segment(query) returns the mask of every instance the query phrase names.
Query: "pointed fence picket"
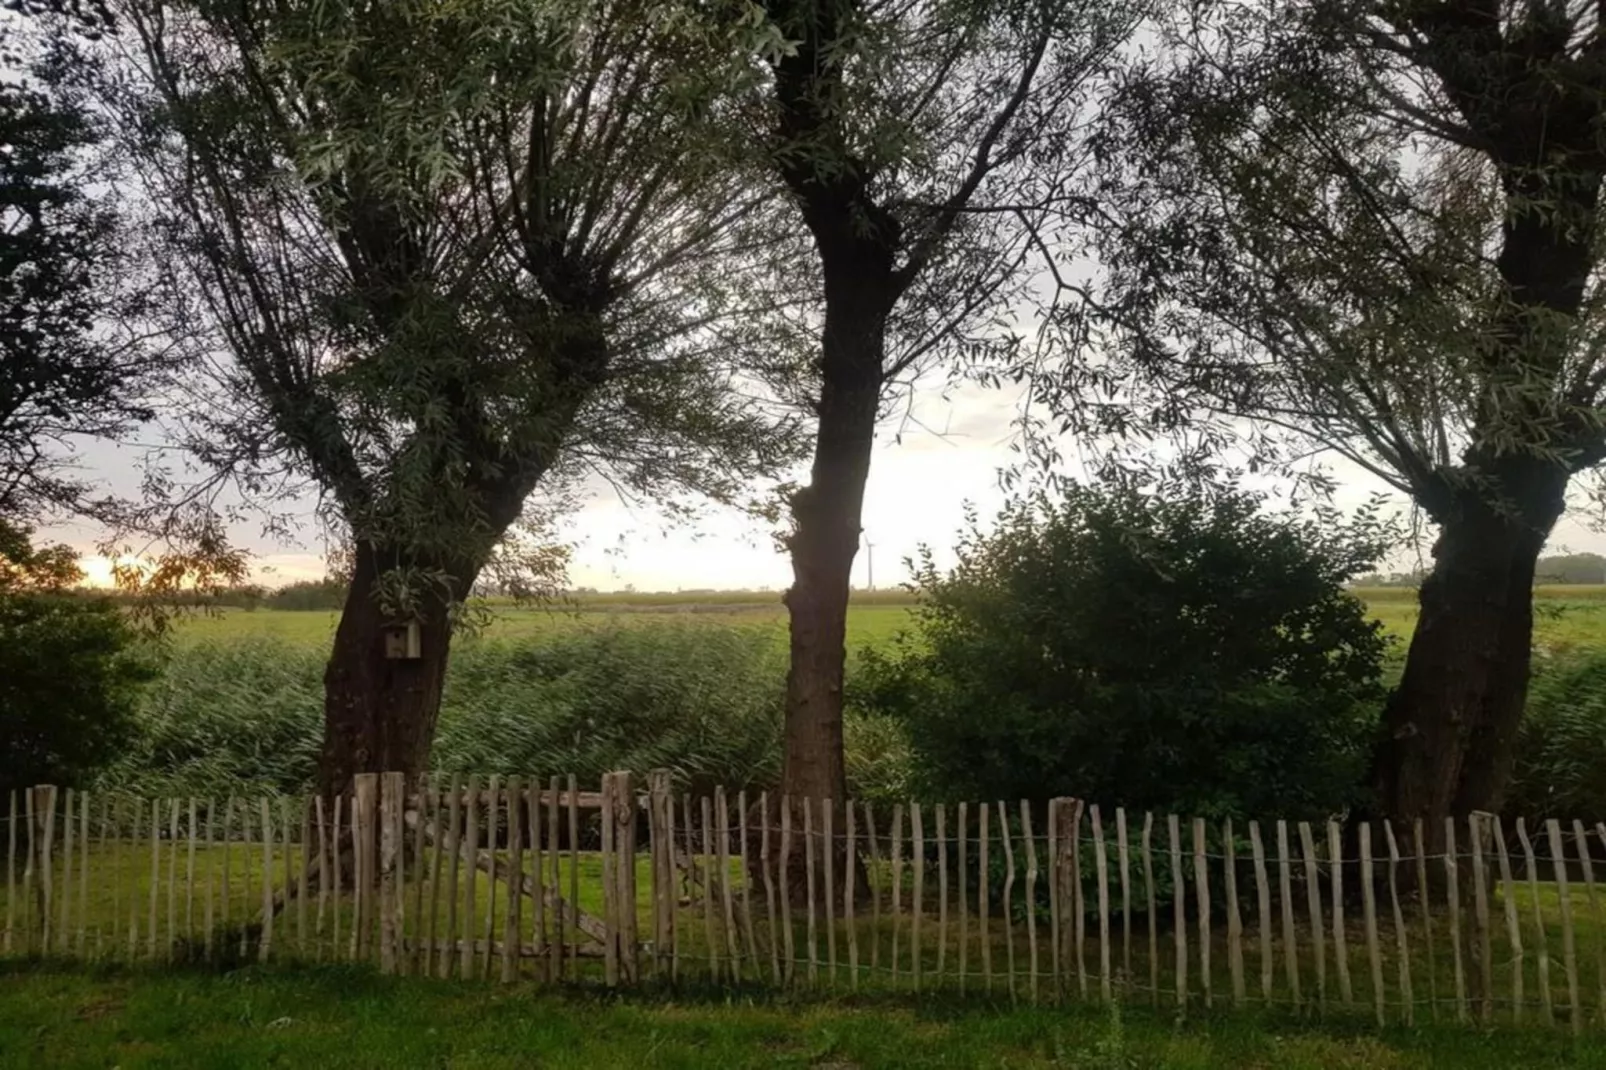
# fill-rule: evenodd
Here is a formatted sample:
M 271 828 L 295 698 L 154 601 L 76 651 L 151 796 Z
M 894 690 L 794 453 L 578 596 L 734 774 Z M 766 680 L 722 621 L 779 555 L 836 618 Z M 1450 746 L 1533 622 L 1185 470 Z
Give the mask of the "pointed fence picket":
M 872 805 L 721 788 L 686 794 L 666 771 L 614 772 L 585 792 L 571 776 L 361 776 L 343 796 L 179 798 L 37 786 L 0 799 L 5 855 L 0 956 L 150 961 L 359 959 L 386 973 L 456 976 L 468 981 L 600 982 L 618 987 L 696 982 L 773 987 L 944 989 L 1025 1000 L 1167 1001 L 1184 1014 L 1215 1004 L 1285 1006 L 1408 1024 L 1435 1017 L 1483 1027 L 1496 1022 L 1557 1022 L 1576 1032 L 1606 1024 L 1606 890 L 1596 886 L 1606 855 L 1606 824 L 1578 821 L 1521 822 L 1479 813 L 1442 824 L 1214 821 L 1101 807 L 1075 799 Z

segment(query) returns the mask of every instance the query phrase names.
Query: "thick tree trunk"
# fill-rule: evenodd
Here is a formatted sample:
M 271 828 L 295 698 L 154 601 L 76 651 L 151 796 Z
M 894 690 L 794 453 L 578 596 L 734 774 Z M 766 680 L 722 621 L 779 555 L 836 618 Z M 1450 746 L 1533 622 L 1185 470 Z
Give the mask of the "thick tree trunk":
M 325 673 L 325 732 L 320 767 L 321 787 L 326 796 L 349 793 L 352 777 L 359 773 L 404 772 L 411 781 L 426 768 L 437 723 L 451 636 L 446 599 L 429 596 L 420 621 L 420 657 L 415 659 L 387 657 L 385 632 L 396 623 L 385 616 L 375 596 L 375 583 L 384 568 L 394 566 L 394 560 L 369 543 L 357 545 L 352 579 Z M 474 577 L 458 577 L 456 585 L 465 595 Z
M 793 495 L 794 527 L 789 542 L 795 581 L 784 598 L 789 612 L 790 643 L 781 792 L 793 798 L 793 827 L 804 828 L 800 800 L 833 801 L 835 830 L 844 828 L 842 804 L 847 797 L 844 760 L 843 715 L 846 621 L 852 570 L 860 539 L 864 493 L 869 471 L 882 384 L 886 318 L 895 297 L 887 255 L 833 255 L 822 250 L 826 273 L 826 314 L 822 342 L 822 387 L 815 452 L 809 485 Z M 862 868 L 862 860 L 848 857 L 845 844 L 838 842 L 834 872 L 840 885 L 851 866 Z M 802 896 L 807 875 L 801 850 L 784 879 Z M 867 890 L 869 882 L 860 878 L 856 887 Z M 816 830 L 820 829 L 820 811 L 815 811 Z
M 1501 808 L 1511 770 L 1513 745 L 1526 700 L 1531 657 L 1533 580 L 1537 559 L 1561 509 L 1568 475 L 1561 468 L 1536 462 L 1505 467 L 1510 479 L 1500 480 L 1509 505 L 1502 510 L 1490 506 L 1487 493 L 1463 492 L 1455 509 L 1442 518 L 1433 569 L 1421 588 L 1419 620 L 1409 648 L 1404 673 L 1385 710 L 1381 735 L 1374 756 L 1373 781 L 1381 814 L 1404 822 L 1424 818 L 1430 843 L 1442 843 L 1444 817 Z
M 846 792 L 843 756 L 843 691 L 846 619 L 852 570 L 860 539 L 864 490 L 868 478 L 881 385 L 886 314 L 891 302 L 881 295 L 886 283 L 863 278 L 834 287 L 828 278 L 823 354 L 824 375 L 811 483 L 793 497 L 794 528 L 789 544 L 795 580 L 785 597 L 790 623 L 790 667 L 788 672 L 782 791 L 796 797 L 843 800 Z

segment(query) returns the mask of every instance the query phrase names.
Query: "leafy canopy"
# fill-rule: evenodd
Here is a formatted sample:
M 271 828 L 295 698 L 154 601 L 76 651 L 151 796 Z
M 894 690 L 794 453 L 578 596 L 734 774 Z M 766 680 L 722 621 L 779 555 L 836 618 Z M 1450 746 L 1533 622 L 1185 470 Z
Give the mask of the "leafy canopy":
M 176 265 L 164 300 L 193 360 L 177 434 L 211 474 L 193 497 L 230 482 L 263 508 L 303 490 L 317 493 L 337 534 L 380 552 L 398 602 L 438 580 L 458 599 L 537 488 L 596 475 L 633 494 L 669 497 L 688 490 L 739 501 L 750 478 L 790 460 L 793 439 L 740 384 L 773 294 L 753 282 L 772 250 L 759 238 L 763 204 L 723 162 L 721 109 L 735 108 L 760 31 L 750 19 L 731 25 L 695 10 L 621 0 L 504 4 L 485 0 L 283 3 L 124 1 L 115 12 L 137 46 L 113 54 L 104 77 L 83 65 L 97 99 L 112 107 L 150 197 L 152 253 Z

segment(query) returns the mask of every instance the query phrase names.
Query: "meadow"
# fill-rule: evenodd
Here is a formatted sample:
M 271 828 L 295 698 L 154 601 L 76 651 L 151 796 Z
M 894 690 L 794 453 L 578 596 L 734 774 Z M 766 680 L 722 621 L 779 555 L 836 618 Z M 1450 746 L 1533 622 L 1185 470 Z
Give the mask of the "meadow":
M 621 593 L 583 596 L 542 606 L 522 606 L 495 599 L 482 603 L 492 613 L 489 625 L 464 640 L 541 638 L 572 629 L 594 626 L 701 622 L 744 625 L 784 625 L 786 614 L 778 593 L 737 591 L 654 594 Z M 333 610 L 244 609 L 228 607 L 191 612 L 178 620 L 175 637 L 179 643 L 263 636 L 306 644 L 326 644 L 332 640 L 340 612 Z M 849 647 L 883 644 L 908 625 L 912 600 L 902 592 L 857 593 L 848 613 Z
M 539 637 L 574 628 L 599 625 L 703 621 L 728 624 L 783 625 L 787 617 L 778 592 L 720 591 L 697 592 L 585 594 L 546 606 L 520 606 L 500 601 L 486 602 L 492 618 L 480 637 L 508 639 Z M 179 642 L 264 636 L 312 645 L 331 642 L 339 616 L 338 610 L 221 609 L 190 613 L 179 620 L 176 635 Z M 1543 657 L 1606 644 L 1606 586 L 1547 586 L 1536 588 L 1536 651 Z M 909 626 L 913 598 L 904 591 L 854 592 L 848 615 L 849 649 L 884 644 Z M 1416 590 L 1407 588 L 1368 588 L 1355 591 L 1391 635 L 1408 640 L 1417 616 Z

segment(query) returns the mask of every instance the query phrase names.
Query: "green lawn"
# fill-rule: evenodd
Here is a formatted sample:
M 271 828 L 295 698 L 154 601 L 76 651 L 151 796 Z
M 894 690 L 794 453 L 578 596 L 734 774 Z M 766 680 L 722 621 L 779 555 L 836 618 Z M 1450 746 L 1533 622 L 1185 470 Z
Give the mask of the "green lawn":
M 1095 1007 L 1017 1009 L 936 999 L 840 998 L 777 999 L 736 991 L 614 998 L 598 993 L 380 977 L 366 970 L 345 967 L 249 968 L 230 973 L 85 971 L 36 966 L 0 968 L 0 1060 L 5 1067 L 180 1067 L 725 1068 L 811 1067 L 820 1070 L 931 1067 L 989 1068 L 1374 1070 L 1436 1067 L 1497 1070 L 1606 1066 L 1606 1039 L 1594 1034 L 1575 1041 L 1558 1030 L 1476 1030 L 1451 1027 L 1384 1030 L 1242 1014 L 1192 1017 L 1180 1025 L 1167 1014 L 1131 1008 L 1117 1016 Z

